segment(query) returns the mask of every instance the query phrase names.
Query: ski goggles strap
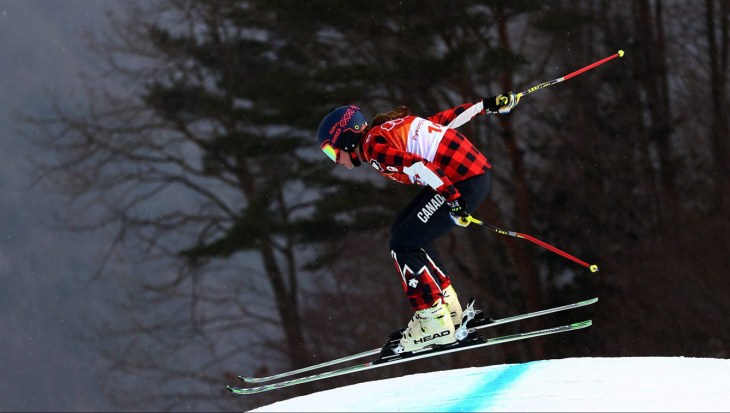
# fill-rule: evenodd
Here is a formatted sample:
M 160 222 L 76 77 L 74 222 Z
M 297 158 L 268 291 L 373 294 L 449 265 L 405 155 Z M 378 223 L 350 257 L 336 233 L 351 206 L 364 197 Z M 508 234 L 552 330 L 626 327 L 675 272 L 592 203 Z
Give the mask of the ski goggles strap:
M 337 162 L 338 155 L 340 150 L 336 148 L 331 145 L 329 141 L 325 141 L 321 146 L 322 151 L 334 162 Z

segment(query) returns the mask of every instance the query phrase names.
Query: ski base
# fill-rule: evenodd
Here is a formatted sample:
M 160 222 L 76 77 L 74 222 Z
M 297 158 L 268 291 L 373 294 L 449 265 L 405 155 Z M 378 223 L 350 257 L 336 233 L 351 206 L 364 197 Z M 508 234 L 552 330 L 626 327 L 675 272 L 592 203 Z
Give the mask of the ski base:
M 592 320 L 580 322 L 541 330 L 521 333 L 485 339 L 477 334 L 475 329 L 470 329 L 470 337 L 466 340 L 449 345 L 426 349 L 417 352 L 407 353 L 391 358 L 385 359 L 379 358 L 373 361 L 328 371 L 313 375 L 288 380 L 255 387 L 244 388 L 235 386 L 227 386 L 228 390 L 234 394 L 243 395 L 264 392 L 320 380 L 347 374 L 355 373 L 387 366 L 466 350 L 548 335 L 583 329 L 592 325 Z M 239 376 L 242 381 L 246 379 Z

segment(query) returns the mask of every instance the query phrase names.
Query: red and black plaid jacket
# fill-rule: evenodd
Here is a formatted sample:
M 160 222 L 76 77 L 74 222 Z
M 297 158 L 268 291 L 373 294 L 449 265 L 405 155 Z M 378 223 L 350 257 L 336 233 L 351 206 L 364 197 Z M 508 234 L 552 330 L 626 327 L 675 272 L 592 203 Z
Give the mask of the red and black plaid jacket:
M 445 197 L 448 202 L 460 196 L 453 184 L 488 171 L 491 167 L 487 159 L 465 136 L 454 129 L 446 126 L 459 116 L 456 127 L 464 123 L 473 116 L 484 113 L 480 103 L 467 103 L 436 114 L 426 119 L 414 116 L 409 116 L 389 121 L 371 128 L 362 140 L 362 151 L 366 161 L 383 175 L 400 183 L 428 185 Z

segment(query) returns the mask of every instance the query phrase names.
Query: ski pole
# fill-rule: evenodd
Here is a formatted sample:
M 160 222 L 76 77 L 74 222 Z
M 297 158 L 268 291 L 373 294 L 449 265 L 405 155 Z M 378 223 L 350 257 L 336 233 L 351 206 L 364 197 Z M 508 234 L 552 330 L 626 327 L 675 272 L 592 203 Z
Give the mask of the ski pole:
M 553 246 L 529 235 L 517 232 L 505 230 L 479 220 L 471 216 L 465 218 L 469 223 L 473 223 L 490 229 L 502 235 L 507 235 L 528 240 L 540 246 L 577 263 L 587 268 L 592 272 L 598 272 L 598 266 L 595 264 L 589 264 L 586 262 L 577 258 L 572 255 Z
M 621 57 L 625 54 L 623 50 L 619 50 L 618 52 L 612 55 L 591 64 L 582 68 L 562 77 L 549 81 L 539 84 L 517 94 L 516 97 L 518 101 L 522 96 L 523 96 L 533 92 L 540 89 L 562 82 L 600 65 L 609 61 L 617 57 Z

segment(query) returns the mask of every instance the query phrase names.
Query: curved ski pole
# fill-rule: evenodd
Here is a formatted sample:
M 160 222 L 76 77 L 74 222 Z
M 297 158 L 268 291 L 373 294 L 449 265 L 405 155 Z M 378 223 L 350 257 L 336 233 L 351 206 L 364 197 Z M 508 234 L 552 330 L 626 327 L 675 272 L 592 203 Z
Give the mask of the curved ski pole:
M 569 79 L 591 69 L 609 61 L 617 57 L 623 57 L 624 53 L 623 49 L 618 51 L 618 52 L 612 55 L 591 64 L 562 77 L 536 85 L 515 95 L 518 100 L 522 97 L 530 93 Z
M 465 218 L 468 223 L 473 223 L 490 229 L 500 234 L 528 240 L 542 247 L 551 251 L 587 268 L 592 272 L 598 272 L 598 266 L 595 264 L 591 264 L 579 259 L 574 256 L 551 245 L 529 235 L 520 233 L 518 232 L 505 230 L 479 220 L 471 216 Z
M 619 50 L 617 53 L 586 66 L 562 77 L 536 85 L 515 95 L 516 101 L 519 102 L 522 97 L 530 93 L 569 79 L 591 69 L 617 57 L 621 57 L 625 54 L 623 50 Z M 455 129 L 468 122 L 474 117 L 485 110 L 483 102 L 479 102 L 465 110 L 446 125 L 446 127 Z M 488 111 L 487 111 L 487 113 L 493 113 Z

